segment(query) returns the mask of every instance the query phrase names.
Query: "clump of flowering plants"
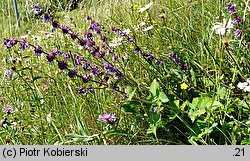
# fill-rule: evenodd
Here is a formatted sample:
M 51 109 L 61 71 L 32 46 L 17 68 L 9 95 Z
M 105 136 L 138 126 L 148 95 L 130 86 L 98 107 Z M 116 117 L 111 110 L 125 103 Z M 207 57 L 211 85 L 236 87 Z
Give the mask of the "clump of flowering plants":
M 48 13 L 41 14 L 43 11 L 40 6 L 36 4 L 37 5 L 31 5 L 37 18 L 41 16 L 44 23 L 51 23 L 52 31 L 62 33 L 64 38 L 72 48 L 68 48 L 67 51 L 57 48 L 48 49 L 36 42 L 29 41 L 25 36 L 20 39 L 16 38 L 3 38 L 3 44 L 7 50 L 17 49 L 22 51 L 23 54 L 26 51 L 33 51 L 34 58 L 45 58 L 49 65 L 57 67 L 59 71 L 66 74 L 73 81 L 78 80 L 77 87 L 74 92 L 84 97 L 89 94 L 102 90 L 118 93 L 122 98 L 126 98 L 130 101 L 134 100 L 147 102 L 145 99 L 136 99 L 135 90 L 131 92 L 130 87 L 132 87 L 140 85 L 132 75 L 131 77 L 130 69 L 126 69 L 125 65 L 131 55 L 139 57 L 143 62 L 149 66 L 143 69 L 147 70 L 153 74 L 155 78 L 162 74 L 161 68 L 163 61 L 158 58 L 153 54 L 141 48 L 134 39 L 134 37 L 129 29 L 121 29 L 114 26 L 110 26 L 110 32 L 113 36 L 106 36 L 107 31 L 104 27 L 89 16 L 86 16 L 85 21 L 88 25 L 88 29 L 81 34 L 66 24 L 62 24 Z M 113 112 L 100 114 L 99 117 L 95 119 L 107 125 L 115 124 L 118 116 Z M 158 93 L 149 99 L 153 102 L 148 102 L 148 105 L 153 104 L 148 109 L 150 113 L 160 112 L 160 110 L 154 109 L 154 103 L 153 99 L 159 99 L 159 106 L 167 100 L 163 90 L 160 97 Z M 129 53 L 120 53 L 119 48 L 123 48 L 132 44 L 135 48 Z M 179 59 L 177 65 L 181 66 L 182 70 L 186 70 L 187 66 L 181 64 Z M 9 77 L 13 74 L 6 68 L 6 77 Z M 152 131 L 156 136 L 156 130 Z M 161 89 L 157 85 L 157 90 Z M 152 125 L 157 126 L 154 122 Z M 123 85 L 125 84 L 130 86 Z

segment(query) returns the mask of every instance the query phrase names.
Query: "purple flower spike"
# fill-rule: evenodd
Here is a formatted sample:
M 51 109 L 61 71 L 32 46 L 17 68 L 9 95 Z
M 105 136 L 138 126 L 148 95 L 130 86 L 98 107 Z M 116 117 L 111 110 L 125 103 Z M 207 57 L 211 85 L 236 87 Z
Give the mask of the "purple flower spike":
M 7 106 L 4 110 L 3 108 L 3 112 L 9 114 L 15 109 L 11 106 Z
M 107 40 L 109 39 L 105 36 L 102 36 L 100 40 L 102 43 L 105 42 L 109 41 Z
M 107 83 L 110 77 L 107 75 L 106 75 L 103 80 L 103 82 Z
M 77 75 L 77 69 L 75 67 L 74 69 L 69 71 L 68 74 L 69 77 L 72 78 L 76 75 Z
M 90 62 L 89 61 L 85 61 L 82 66 L 84 70 L 84 71 L 89 70 Z
M 88 89 L 89 94 L 90 93 L 94 92 L 94 89 L 91 85 Z
M 37 15 L 41 14 L 42 10 L 40 6 L 38 4 L 34 4 L 30 6 L 34 9 L 35 16 L 36 15 Z
M 49 63 L 52 63 L 54 59 L 55 61 L 56 58 L 56 54 L 54 50 L 50 52 L 49 52 L 46 57 Z
M 238 16 L 237 16 L 233 19 L 233 23 L 237 24 L 241 24 L 243 21 L 242 17 Z
M 58 62 L 58 66 L 60 70 L 62 70 L 67 69 L 68 65 L 66 61 L 65 60 L 61 60 Z
M 58 21 L 54 20 L 52 23 L 52 24 L 53 29 L 56 29 L 60 27 L 60 26 Z
M 98 74 L 100 70 L 97 66 L 93 66 L 91 70 L 91 73 L 96 74 Z
M 76 32 L 72 32 L 71 35 L 72 40 L 74 40 L 78 37 L 78 33 Z
M 124 75 L 124 74 L 120 72 L 116 72 L 114 75 L 114 79 L 121 79 Z
M 149 55 L 148 57 L 148 61 L 152 61 L 155 57 L 154 55 Z
M 117 71 L 117 69 L 110 64 L 108 63 L 104 63 L 103 66 L 104 70 L 110 73 L 112 73 L 113 71 L 113 73 Z
M 92 78 L 92 74 L 93 75 L 91 72 L 90 74 L 86 75 L 83 76 L 82 79 L 84 83 L 88 83 Z
M 128 36 L 126 43 L 127 41 L 127 44 L 129 44 L 133 42 L 133 38 L 129 38 Z
M 4 38 L 3 45 L 7 47 L 8 48 L 10 48 L 16 45 L 18 40 L 16 39 L 18 38 L 14 38 L 11 40 L 7 39 L 9 38 Z
M 86 45 L 87 41 L 83 39 L 79 39 L 81 40 L 78 40 L 78 44 L 83 47 Z
M 233 9 L 232 9 L 229 11 L 230 15 L 233 15 L 237 13 L 237 10 Z
M 86 87 L 82 87 L 82 88 L 77 89 L 77 94 L 85 93 L 86 91 Z
M 112 61 L 116 61 L 118 59 L 118 55 L 114 55 L 112 58 Z
M 46 23 L 50 21 L 51 21 L 50 15 L 47 13 L 45 13 L 43 18 L 43 22 Z
M 69 34 L 69 33 L 71 30 L 68 26 L 64 24 L 64 25 L 61 26 L 61 29 L 64 34 Z
M 24 39 L 22 39 L 20 43 L 20 49 L 24 50 L 29 46 L 29 42 L 28 42 Z
M 140 48 L 138 47 L 136 47 L 136 49 L 134 51 L 135 54 L 138 54 L 142 52 Z
M 98 120 L 99 121 L 103 121 L 105 123 L 111 123 L 115 122 L 116 119 L 115 114 L 116 113 L 109 113 L 111 114 L 106 113 L 105 114 L 99 115 Z
M 231 3 L 227 3 L 225 7 L 227 9 L 231 9 L 229 10 L 234 9 L 235 5 L 236 4 Z
M 36 46 L 34 50 L 34 55 L 37 57 L 41 56 L 42 51 L 43 53 L 43 48 L 40 46 Z
M 65 53 L 65 60 L 69 60 L 71 57 L 72 56 L 68 53 Z
M 234 32 L 234 34 L 236 37 L 240 37 L 242 33 L 242 30 L 238 29 Z
M 160 66 L 164 63 L 160 60 L 156 60 L 155 64 L 159 66 Z

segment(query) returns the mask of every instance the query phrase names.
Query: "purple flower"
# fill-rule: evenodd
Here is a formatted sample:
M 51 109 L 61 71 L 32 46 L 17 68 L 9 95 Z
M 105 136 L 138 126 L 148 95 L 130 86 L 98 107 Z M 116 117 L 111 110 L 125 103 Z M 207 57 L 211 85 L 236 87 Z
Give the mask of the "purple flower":
M 54 49 L 53 51 L 49 52 L 46 57 L 49 63 L 53 63 L 51 62 L 56 59 L 56 53 Z
M 68 65 L 66 61 L 65 60 L 61 60 L 59 61 L 58 62 L 58 66 L 60 70 L 62 70 L 67 69 Z
M 126 43 L 127 41 L 127 44 L 129 44 L 133 42 L 133 38 L 129 38 L 128 36 Z
M 227 3 L 225 7 L 227 9 L 231 9 L 229 10 L 234 9 L 235 5 L 236 4 L 228 3 Z
M 81 64 L 81 60 L 82 62 L 84 60 L 84 56 L 80 56 L 76 54 L 74 56 L 74 66 L 77 66 Z
M 64 34 L 68 34 L 71 30 L 68 26 L 64 24 L 64 25 L 61 26 L 61 29 Z
M 85 93 L 86 91 L 86 87 L 82 87 L 82 88 L 77 89 L 77 94 Z
M 93 40 L 93 34 L 90 32 L 85 32 L 83 35 L 83 39 Z
M 68 74 L 69 77 L 72 78 L 76 75 L 77 75 L 77 69 L 75 67 L 74 69 L 69 71 Z
M 102 36 L 100 40 L 102 42 L 107 42 L 108 40 L 109 39 L 105 36 Z
M 88 29 L 93 31 L 100 32 L 99 26 L 100 28 L 100 24 L 96 22 L 93 20 L 92 19 L 90 26 L 89 24 L 89 28 Z
M 116 33 L 120 31 L 120 29 L 113 26 L 111 26 L 110 30 L 111 28 L 111 32 L 112 30 L 115 34 Z
M 152 61 L 155 57 L 154 55 L 149 55 L 148 57 L 148 61 Z
M 112 52 L 112 50 L 108 49 L 107 52 L 107 54 L 111 54 Z
M 64 53 L 63 52 L 62 50 L 55 50 L 56 55 L 60 56 Z
M 92 75 L 94 74 L 91 73 L 87 75 L 83 75 L 82 78 L 82 79 L 84 83 L 88 83 L 92 78 Z
M 100 69 L 96 66 L 93 66 L 91 70 L 91 73 L 95 74 L 99 73 Z
M 58 21 L 54 20 L 52 23 L 53 30 L 54 29 L 61 27 L 60 26 Z
M 69 60 L 71 57 L 72 56 L 68 53 L 65 53 L 65 60 Z
M 107 75 L 106 75 L 103 80 L 103 82 L 107 83 L 110 77 Z
M 103 66 L 104 70 L 110 73 L 112 72 L 116 72 L 118 70 L 110 64 L 108 63 L 104 63 Z
M 82 66 L 84 70 L 84 71 L 89 70 L 90 62 L 89 61 L 85 61 Z
M 91 93 L 95 90 L 94 89 L 91 85 L 88 89 L 88 92 Z
M 29 46 L 29 42 L 28 42 L 24 39 L 22 39 L 20 43 L 20 49 L 24 50 Z
M 109 113 L 111 114 L 106 113 L 105 114 L 99 115 L 98 120 L 99 121 L 103 121 L 105 123 L 112 123 L 116 120 L 115 113 Z
M 42 47 L 38 45 L 38 46 L 35 47 L 34 51 L 34 55 L 37 57 L 39 57 L 43 51 L 43 48 Z
M 12 110 L 13 112 L 14 108 L 11 106 L 7 106 L 4 110 L 3 108 L 3 112 L 6 113 L 10 114 Z
M 155 64 L 161 66 L 163 63 L 161 60 L 156 60 Z
M 93 19 L 89 16 L 86 16 L 85 19 L 87 21 Z
M 44 24 L 45 23 L 51 21 L 50 15 L 47 13 L 45 13 L 43 19 Z
M 243 21 L 242 17 L 241 16 L 237 16 L 233 19 L 233 23 L 237 24 L 241 24 Z
M 86 45 L 87 41 L 83 39 L 79 39 L 78 42 L 79 45 L 83 47 Z
M 181 66 L 181 68 L 184 72 L 189 66 L 189 64 L 185 64 Z
M 38 4 L 34 4 L 30 6 L 34 9 L 34 11 L 35 15 L 39 15 L 40 14 L 42 10 L 40 6 Z
M 78 36 L 78 32 L 72 32 L 71 35 L 72 40 L 75 40 Z
M 121 72 L 116 72 L 114 75 L 114 79 L 119 79 L 123 77 L 125 75 Z
M 112 61 L 116 61 L 118 59 L 118 55 L 114 55 L 112 58 Z
M 10 48 L 16 45 L 18 40 L 16 39 L 18 38 L 14 38 L 11 40 L 7 39 L 9 38 L 4 38 L 3 45 L 7 47 L 8 48 Z
M 5 78 L 9 78 L 8 77 L 12 76 L 12 72 L 10 70 L 6 69 L 5 72 Z
M 99 56 L 99 50 L 100 50 L 99 46 L 93 46 L 89 49 L 91 50 L 91 55 L 94 56 Z
M 233 15 L 237 13 L 237 10 L 233 9 L 232 9 L 229 11 L 230 15 Z
M 142 52 L 140 48 L 138 47 L 136 47 L 134 51 L 135 54 L 138 54 Z
M 241 29 L 237 29 L 234 33 L 234 34 L 236 37 L 240 37 L 242 33 L 242 30 Z

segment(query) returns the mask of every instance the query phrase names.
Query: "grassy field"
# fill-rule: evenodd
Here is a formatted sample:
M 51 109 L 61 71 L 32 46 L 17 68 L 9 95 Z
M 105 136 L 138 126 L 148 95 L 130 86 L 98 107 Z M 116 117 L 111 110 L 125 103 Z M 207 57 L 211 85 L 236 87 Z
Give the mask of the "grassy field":
M 170 144 L 181 145 L 185 144 L 200 145 L 250 144 L 250 78 L 249 51 L 250 39 L 249 16 L 250 11 L 249 0 L 220 1 L 216 0 L 117 0 L 79 0 L 72 4 L 65 0 L 17 1 L 20 20 L 20 29 L 16 24 L 13 0 L 5 0 L 0 3 L 0 35 L 2 39 L 2 44 L 0 48 L 0 144 L 21 145 L 77 145 L 81 144 L 94 145 L 149 145 Z M 36 3 L 40 6 L 31 6 Z

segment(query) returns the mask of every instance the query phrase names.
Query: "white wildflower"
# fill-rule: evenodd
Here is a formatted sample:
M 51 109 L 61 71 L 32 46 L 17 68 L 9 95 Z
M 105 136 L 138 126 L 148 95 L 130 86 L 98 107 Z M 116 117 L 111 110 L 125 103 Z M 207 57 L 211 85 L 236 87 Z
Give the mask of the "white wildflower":
M 250 92 L 250 78 L 249 78 L 245 81 L 247 82 L 239 82 L 237 86 L 239 88 L 245 92 Z
M 148 31 L 154 28 L 152 24 L 151 26 L 148 27 L 142 30 L 145 31 L 143 32 Z
M 226 19 L 223 19 L 223 23 L 217 22 L 216 22 L 212 28 L 212 31 L 213 29 L 216 33 L 216 34 L 220 35 L 224 35 L 226 32 L 230 33 L 234 26 L 233 25 L 231 18 L 227 21 Z
M 143 13 L 141 12 L 143 12 L 150 8 L 153 4 L 153 2 L 150 2 L 150 3 L 145 6 L 146 7 L 140 8 L 137 12 Z
M 121 45 L 121 42 L 123 38 L 121 37 L 117 37 L 119 38 L 114 38 L 110 44 L 108 45 L 111 47 L 115 47 Z
M 121 32 L 124 33 L 126 35 L 127 35 L 132 32 L 131 31 L 129 28 L 126 29 Z

